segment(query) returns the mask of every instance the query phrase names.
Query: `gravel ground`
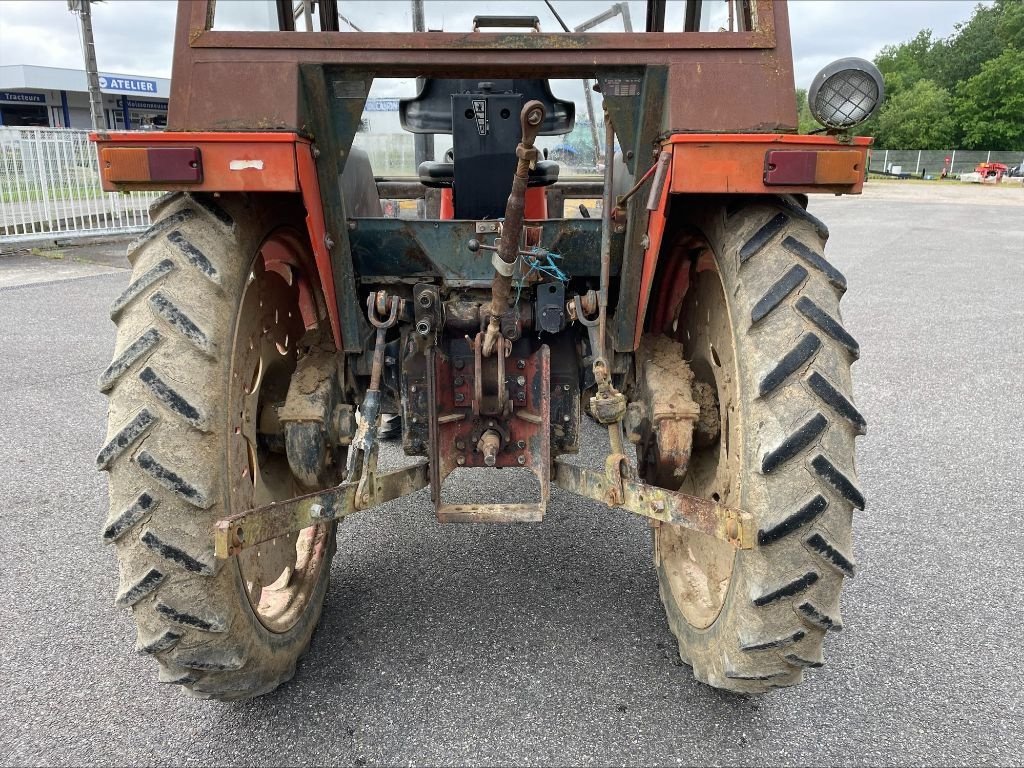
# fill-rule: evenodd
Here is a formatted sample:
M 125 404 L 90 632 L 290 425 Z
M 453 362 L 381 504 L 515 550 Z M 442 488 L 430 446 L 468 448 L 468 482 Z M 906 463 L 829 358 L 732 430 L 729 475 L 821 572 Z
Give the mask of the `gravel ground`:
M 872 183 L 864 199 L 819 199 L 811 208 L 832 226 L 831 257 L 849 278 L 844 317 L 864 352 L 854 370 L 857 402 L 870 424 L 859 446 L 860 479 L 870 503 L 857 522 L 858 576 L 843 593 L 844 631 L 828 639 L 825 668 L 812 672 L 803 686 L 748 700 L 703 687 L 678 662 L 659 602 L 646 524 L 554 490 L 548 519 L 537 526 L 444 526 L 434 523 L 425 490 L 342 525 L 321 631 L 293 681 L 272 695 L 242 705 L 195 701 L 156 683 L 152 663 L 134 655 L 131 618 L 111 604 L 118 583 L 113 553 L 98 541 L 106 505 L 105 478 L 94 471 L 94 456 L 104 436 L 105 403 L 94 382 L 111 357 L 113 333 L 105 308 L 127 282 L 127 273 L 60 275 L 62 282 L 19 284 L 8 271 L 25 266 L 0 258 L 0 402 L 0 502 L 6 529 L 0 560 L 0 657 L 5 685 L 0 693 L 0 764 L 750 764 L 1021 764 L 1024 711 L 1021 683 L 1024 473 L 1017 444 L 1024 429 L 1020 375 L 1024 367 L 1024 203 L 994 203 L 974 189 L 953 203 L 891 193 Z M 505 483 L 483 489 L 494 500 L 509 492 Z M 597 432 L 584 459 L 599 462 Z

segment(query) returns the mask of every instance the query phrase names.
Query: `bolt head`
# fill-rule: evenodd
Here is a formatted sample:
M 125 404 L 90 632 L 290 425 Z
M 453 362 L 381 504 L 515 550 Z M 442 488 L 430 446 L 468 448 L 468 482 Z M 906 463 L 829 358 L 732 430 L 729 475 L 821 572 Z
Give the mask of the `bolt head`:
M 523 402 L 526 400 L 526 396 L 524 392 L 521 391 L 517 393 L 517 400 L 521 402 Z
M 521 440 L 518 440 L 516 444 L 517 448 L 521 449 L 525 448 L 525 441 Z
M 519 359 L 516 364 L 517 368 L 521 370 L 525 368 L 526 364 L 525 360 L 521 359 Z
M 461 376 L 457 376 L 454 380 L 455 385 L 458 386 L 462 386 L 464 383 L 464 378 Z
M 457 464 L 461 466 L 465 464 L 466 460 L 464 456 L 460 455 L 459 455 L 456 460 Z
M 464 401 L 465 397 L 464 393 L 458 392 L 456 393 L 455 394 L 455 398 L 454 398 L 456 402 L 460 402 Z
M 524 386 L 526 382 L 526 380 L 524 376 L 521 375 L 516 378 L 516 384 L 519 386 Z
M 524 455 L 518 455 L 517 460 L 518 464 L 523 465 L 527 462 Z
M 571 388 L 569 384 L 564 384 L 563 386 L 563 390 L 565 391 L 569 391 Z
M 322 505 L 313 503 L 309 509 L 309 514 L 310 518 L 315 519 L 322 519 L 326 516 L 325 509 Z

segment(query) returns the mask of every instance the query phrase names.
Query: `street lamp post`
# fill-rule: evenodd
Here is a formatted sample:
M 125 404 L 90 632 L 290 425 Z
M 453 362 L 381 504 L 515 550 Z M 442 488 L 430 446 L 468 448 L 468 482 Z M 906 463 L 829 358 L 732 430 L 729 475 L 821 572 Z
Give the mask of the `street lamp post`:
M 82 42 L 90 105 L 90 116 L 93 130 L 99 130 L 106 127 L 103 112 L 95 47 L 91 19 L 91 0 L 68 0 L 68 7 L 70 11 L 77 14 L 80 20 Z

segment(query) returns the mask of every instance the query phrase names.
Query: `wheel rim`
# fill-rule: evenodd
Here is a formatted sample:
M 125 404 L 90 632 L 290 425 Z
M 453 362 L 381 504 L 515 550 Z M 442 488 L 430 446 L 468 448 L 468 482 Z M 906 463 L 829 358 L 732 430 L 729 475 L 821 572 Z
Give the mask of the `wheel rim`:
M 705 446 L 695 442 L 681 491 L 735 506 L 739 497 L 740 453 L 736 387 L 738 378 L 731 324 L 724 287 L 710 251 L 705 250 L 698 261 L 679 316 L 676 336 L 683 344 L 683 353 L 694 375 L 694 382 L 709 384 L 716 395 L 721 429 L 717 439 Z M 662 525 L 656 530 L 659 561 L 674 602 L 689 624 L 697 629 L 706 629 L 719 617 L 730 586 L 736 554 L 731 545 L 707 535 L 676 526 Z
M 297 360 L 297 344 L 305 332 L 296 267 L 300 262 L 295 243 L 283 235 L 269 237 L 255 257 L 241 300 L 232 343 L 230 390 L 228 469 L 231 513 L 235 513 L 295 496 L 303 492 L 289 470 L 286 456 L 259 436 L 261 420 L 266 424 L 276 421 L 272 406 L 283 404 Z M 331 525 L 322 523 L 245 550 L 236 559 L 245 593 L 257 618 L 269 630 L 280 633 L 290 630 L 302 616 L 322 572 L 330 541 Z

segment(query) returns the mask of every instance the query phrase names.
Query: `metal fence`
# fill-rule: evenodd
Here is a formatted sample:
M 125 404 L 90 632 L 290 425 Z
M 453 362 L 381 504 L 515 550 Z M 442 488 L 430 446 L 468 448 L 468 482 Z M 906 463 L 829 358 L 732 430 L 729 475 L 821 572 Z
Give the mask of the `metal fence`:
M 870 155 L 870 171 L 905 173 L 920 177 L 921 175 L 939 177 L 945 167 L 949 176 L 965 173 L 973 172 L 978 164 L 984 162 L 1002 163 L 1010 167 L 1024 165 L 1024 150 L 1016 151 L 960 150 L 889 150 L 873 149 Z
M 106 193 L 101 189 L 96 148 L 88 140 L 88 131 L 64 129 L 0 127 L 0 243 L 20 241 L 55 236 L 68 237 L 126 233 L 142 230 L 149 224 L 148 206 L 160 192 Z

